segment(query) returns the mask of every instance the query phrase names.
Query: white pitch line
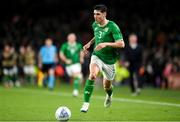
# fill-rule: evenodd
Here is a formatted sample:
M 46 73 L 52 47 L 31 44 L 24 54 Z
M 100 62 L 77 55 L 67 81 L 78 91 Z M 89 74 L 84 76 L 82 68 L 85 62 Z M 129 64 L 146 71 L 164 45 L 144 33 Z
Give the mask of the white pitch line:
M 176 107 L 180 107 L 180 104 L 165 102 L 151 101 L 146 100 L 142 100 L 138 99 L 139 100 L 135 99 L 137 100 L 133 99 L 123 98 L 114 98 L 113 96 L 113 101 L 119 102 L 123 102 L 136 103 L 149 104 L 154 105 L 169 106 Z M 98 99 L 104 100 L 106 98 L 102 96 L 93 95 L 93 98 Z M 66 93 L 61 93 L 60 96 L 72 96 L 72 94 Z M 81 97 L 82 97 L 82 95 L 78 95 Z
M 136 103 L 147 104 L 156 105 L 167 106 L 176 107 L 180 107 L 180 104 L 173 103 L 167 102 L 150 101 L 146 100 L 134 99 L 122 98 L 113 97 L 113 101 L 118 102 L 123 102 Z M 47 91 L 36 91 L 33 89 L 34 90 L 28 89 L 23 89 L 23 91 L 16 90 L 18 91 L 15 92 L 24 92 L 24 90 L 29 91 L 27 92 L 38 94 L 36 93 L 43 94 L 41 93 L 48 95 L 53 95 L 58 96 L 56 95 L 61 96 L 72 96 L 72 94 L 65 92 L 57 93 L 59 92 L 55 92 L 51 91 L 53 92 Z M 96 99 L 99 99 L 104 100 L 105 98 L 105 96 L 101 96 L 93 95 L 92 97 Z M 84 97 L 81 95 L 79 95 L 79 97 Z
M 113 98 L 113 101 L 122 102 L 136 103 L 149 104 L 154 105 L 169 106 L 176 107 L 180 107 L 180 104 L 172 103 L 164 102 L 150 101 L 146 100 L 142 100 L 138 99 L 138 100 L 133 99 L 121 98 Z M 100 99 L 104 99 L 104 97 L 100 96 L 95 96 L 95 98 Z

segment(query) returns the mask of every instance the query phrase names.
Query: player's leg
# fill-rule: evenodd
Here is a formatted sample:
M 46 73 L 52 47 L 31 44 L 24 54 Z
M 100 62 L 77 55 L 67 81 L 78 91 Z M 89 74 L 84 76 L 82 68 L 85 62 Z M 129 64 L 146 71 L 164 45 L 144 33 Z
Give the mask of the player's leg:
M 25 77 L 28 82 L 29 83 L 33 85 L 34 85 L 35 77 L 34 79 L 35 70 L 33 65 L 27 65 L 25 66 L 24 67 Z
M 96 65 L 98 64 L 91 63 L 89 69 L 90 67 L 90 73 L 89 77 L 86 81 L 84 93 L 84 100 L 85 102 L 89 102 L 90 101 L 90 97 L 93 91 L 94 86 L 94 82 L 97 77 L 98 74 L 100 70 L 98 66 Z
M 107 107 L 109 107 L 111 104 L 112 100 L 113 90 L 112 81 L 114 80 L 115 74 L 115 67 L 116 66 L 112 65 L 103 64 L 103 76 L 104 78 L 103 83 L 104 89 L 106 93 L 106 97 L 104 102 L 104 106 Z
M 79 63 L 72 65 L 71 70 L 72 70 L 73 84 L 73 96 L 78 96 L 79 92 L 79 86 L 82 79 L 81 66 L 81 64 Z
M 48 79 L 48 65 L 46 64 L 42 64 L 42 68 L 41 69 L 43 75 L 42 79 L 43 79 L 42 83 L 43 81 L 42 85 L 43 83 L 43 87 L 47 87 Z
M 53 90 L 55 82 L 54 69 L 55 68 L 50 68 L 48 72 L 48 88 L 51 90 Z
M 12 79 L 16 87 L 20 87 L 21 84 L 20 83 L 18 79 L 18 70 L 17 66 L 13 66 L 13 68 L 11 70 Z
M 105 79 L 104 78 L 103 83 L 104 89 L 106 93 L 106 97 L 104 103 L 104 107 L 110 107 L 112 100 L 113 90 L 112 81 Z
M 11 87 L 10 84 L 11 80 L 10 82 L 11 79 L 9 73 L 9 69 L 3 67 L 3 74 L 2 79 L 5 87 L 7 88 Z
M 97 64 L 93 63 L 90 63 L 89 70 L 90 68 L 90 72 L 89 77 L 86 81 L 84 92 L 84 103 L 81 109 L 81 112 L 87 112 L 88 111 L 90 98 L 92 94 L 94 86 L 94 82 L 100 70 Z
M 79 92 L 79 89 L 80 83 L 82 79 L 82 77 L 81 72 L 77 72 L 79 73 L 74 73 L 73 76 L 73 96 L 76 96 L 74 97 L 78 96 Z

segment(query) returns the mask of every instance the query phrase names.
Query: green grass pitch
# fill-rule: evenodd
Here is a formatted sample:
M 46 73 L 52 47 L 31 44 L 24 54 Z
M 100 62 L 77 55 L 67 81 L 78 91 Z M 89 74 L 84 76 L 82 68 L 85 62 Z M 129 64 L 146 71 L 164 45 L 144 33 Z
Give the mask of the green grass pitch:
M 50 91 L 46 88 L 28 87 L 6 89 L 0 85 L 0 121 L 46 121 L 50 122 L 52 121 L 56 122 L 55 113 L 56 109 L 60 106 L 66 106 L 70 108 L 72 115 L 69 122 L 78 121 L 76 122 L 83 121 L 180 121 L 180 91 L 176 90 L 164 90 L 149 88 L 144 88 L 140 96 L 132 97 L 129 91 L 129 88 L 125 86 L 121 87 L 114 87 L 114 93 L 112 106 L 109 108 L 104 108 L 103 104 L 104 102 L 105 93 L 102 88 L 95 87 L 91 100 L 89 111 L 86 113 L 81 113 L 80 110 L 83 100 L 83 86 L 80 90 L 80 95 L 76 98 L 72 96 L 72 85 L 61 84 L 55 88 L 54 91 Z

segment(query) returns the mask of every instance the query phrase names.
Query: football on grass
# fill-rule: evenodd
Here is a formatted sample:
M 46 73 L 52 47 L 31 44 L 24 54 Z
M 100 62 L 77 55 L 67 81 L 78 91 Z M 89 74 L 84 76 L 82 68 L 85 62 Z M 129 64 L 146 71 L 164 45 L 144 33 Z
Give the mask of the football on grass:
M 56 119 L 60 121 L 68 121 L 69 120 L 71 116 L 71 112 L 69 108 L 65 106 L 62 106 L 60 107 L 56 110 L 55 115 Z

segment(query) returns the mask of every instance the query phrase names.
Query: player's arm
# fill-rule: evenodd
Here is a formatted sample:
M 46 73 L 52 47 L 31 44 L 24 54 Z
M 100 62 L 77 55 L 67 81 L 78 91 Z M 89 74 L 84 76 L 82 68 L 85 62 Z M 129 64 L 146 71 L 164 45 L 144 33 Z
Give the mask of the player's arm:
M 40 52 L 38 55 L 38 67 L 41 68 L 42 68 L 42 60 Z
M 59 55 L 61 60 L 66 64 L 70 64 L 72 61 L 70 59 L 66 58 L 66 57 L 62 51 L 60 51 Z
M 84 54 L 82 50 L 80 53 L 80 62 L 81 64 L 84 63 Z
M 119 48 L 124 48 L 125 46 L 124 40 L 123 39 L 122 34 L 119 28 L 116 24 L 113 24 L 112 27 L 111 31 L 112 33 L 113 39 L 116 41 L 112 42 L 106 42 L 98 44 L 95 48 L 95 50 L 99 50 L 106 47 Z
M 107 42 L 98 44 L 95 48 L 96 51 L 97 49 L 97 51 L 103 48 L 107 47 L 120 48 L 124 48 L 125 46 L 125 44 L 123 40 L 117 40 L 114 42 Z
M 89 51 L 88 50 L 90 47 L 95 41 L 95 37 L 93 37 L 88 43 L 83 46 L 83 52 L 86 56 L 87 55 Z
M 54 61 L 57 65 L 58 61 L 58 54 L 56 46 L 55 49 L 55 54 Z
M 56 52 L 55 59 L 55 63 L 58 63 L 58 54 Z
M 83 46 L 83 50 L 85 50 L 89 49 L 91 45 L 95 42 L 95 37 L 93 37 L 87 44 Z

